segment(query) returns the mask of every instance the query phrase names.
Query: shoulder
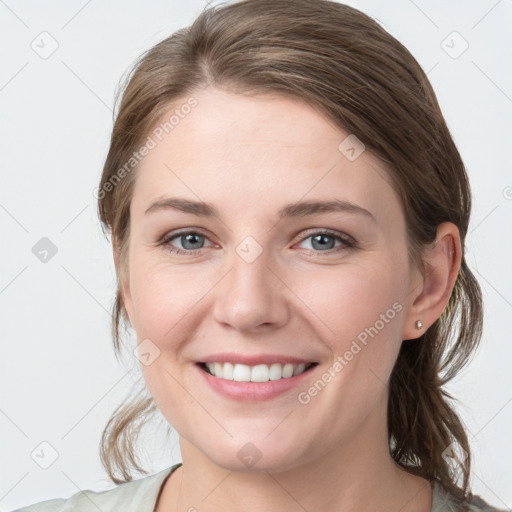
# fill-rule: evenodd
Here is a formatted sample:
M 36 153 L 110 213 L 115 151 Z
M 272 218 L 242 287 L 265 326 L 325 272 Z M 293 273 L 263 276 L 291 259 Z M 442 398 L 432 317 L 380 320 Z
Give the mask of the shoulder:
M 161 488 L 168 475 L 182 463 L 180 463 L 153 475 L 121 484 L 111 489 L 99 492 L 88 490 L 81 491 L 66 499 L 54 499 L 45 501 L 15 510 L 14 512 L 81 512 L 98 511 L 107 512 L 116 510 L 123 506 L 123 511 L 152 512 Z
M 501 509 L 496 508 L 490 505 L 478 496 L 473 496 L 469 508 L 469 512 L 510 512 L 509 510 Z
M 448 493 L 438 484 L 434 482 L 433 487 L 432 507 L 431 512 L 512 512 L 509 510 L 495 508 L 489 504 L 479 496 L 473 495 L 471 498 L 467 508 L 463 507 L 456 499 L 454 496 Z

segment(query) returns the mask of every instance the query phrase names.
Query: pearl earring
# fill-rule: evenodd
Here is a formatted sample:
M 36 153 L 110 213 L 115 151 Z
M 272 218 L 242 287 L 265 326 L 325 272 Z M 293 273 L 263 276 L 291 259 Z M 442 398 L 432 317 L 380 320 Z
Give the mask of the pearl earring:
M 415 324 L 415 325 L 418 330 L 422 329 L 423 325 L 422 321 L 421 320 L 417 320 Z

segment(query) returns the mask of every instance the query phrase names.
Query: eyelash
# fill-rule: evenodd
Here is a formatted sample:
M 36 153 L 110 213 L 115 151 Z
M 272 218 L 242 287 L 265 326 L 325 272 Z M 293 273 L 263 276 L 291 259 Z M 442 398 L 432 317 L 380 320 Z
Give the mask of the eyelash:
M 309 253 L 318 254 L 330 254 L 337 253 L 343 250 L 352 249 L 356 248 L 356 243 L 354 239 L 347 235 L 343 235 L 337 232 L 326 229 L 322 230 L 310 231 L 307 235 L 300 239 L 298 243 L 302 243 L 306 240 L 315 236 L 322 235 L 330 237 L 342 242 L 340 246 L 323 251 L 307 250 Z M 187 231 L 169 233 L 163 237 L 159 245 L 163 245 L 166 249 L 175 254 L 196 255 L 204 248 L 192 250 L 185 250 L 177 248 L 171 245 L 171 241 L 177 238 L 191 234 L 199 235 L 207 239 L 207 236 L 198 231 L 189 230 Z

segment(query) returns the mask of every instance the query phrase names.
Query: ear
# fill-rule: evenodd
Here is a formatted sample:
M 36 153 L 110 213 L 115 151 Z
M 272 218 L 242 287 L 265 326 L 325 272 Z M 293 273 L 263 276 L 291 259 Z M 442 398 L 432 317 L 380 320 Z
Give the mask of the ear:
M 120 251 L 117 241 L 113 239 L 112 244 L 113 255 L 116 272 L 118 277 L 119 287 L 124 307 L 128 316 L 130 325 L 133 326 L 133 305 L 129 283 L 129 273 L 128 268 L 126 268 L 121 264 Z
M 403 340 L 418 338 L 440 317 L 450 298 L 460 268 L 462 257 L 461 244 L 459 230 L 453 223 L 445 222 L 438 226 L 436 238 L 432 245 L 428 247 L 423 258 L 425 265 L 425 271 L 422 275 L 419 270 L 415 268 L 408 299 L 408 311 L 405 318 L 402 336 Z M 418 320 L 422 322 L 422 327 L 418 329 L 415 324 Z

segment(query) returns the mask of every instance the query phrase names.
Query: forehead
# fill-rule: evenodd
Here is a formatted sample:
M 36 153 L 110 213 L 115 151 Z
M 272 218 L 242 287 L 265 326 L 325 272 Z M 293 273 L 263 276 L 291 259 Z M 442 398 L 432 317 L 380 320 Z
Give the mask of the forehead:
M 244 210 L 248 207 L 275 210 L 282 204 L 301 199 L 335 198 L 348 199 L 365 207 L 384 210 L 399 206 L 398 199 L 390 185 L 390 180 L 383 163 L 367 151 L 363 151 L 356 159 L 348 159 L 342 145 L 349 135 L 312 107 L 298 100 L 272 94 L 253 96 L 236 94 L 216 89 L 207 89 L 175 102 L 162 117 L 150 133 L 154 146 L 142 160 L 138 167 L 132 207 L 139 212 L 151 201 L 166 194 L 216 202 L 221 209 L 231 206 Z M 182 108 L 193 103 L 194 108 Z

